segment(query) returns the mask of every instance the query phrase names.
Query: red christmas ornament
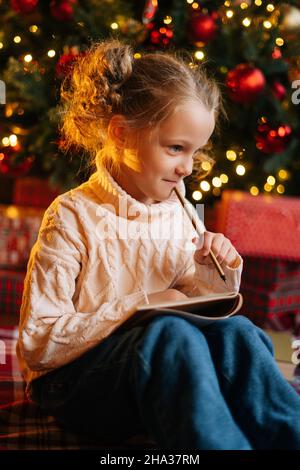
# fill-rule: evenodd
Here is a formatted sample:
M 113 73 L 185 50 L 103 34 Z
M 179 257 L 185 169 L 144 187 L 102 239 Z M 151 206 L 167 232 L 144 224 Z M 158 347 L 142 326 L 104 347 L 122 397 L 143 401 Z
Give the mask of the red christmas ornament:
M 275 97 L 280 101 L 284 100 L 287 94 L 286 89 L 280 82 L 277 81 L 273 83 L 272 90 Z
M 292 131 L 291 127 L 287 125 L 281 125 L 276 128 L 271 128 L 269 124 L 265 123 L 258 126 L 257 132 L 255 136 L 256 143 L 256 147 L 261 151 L 268 154 L 275 153 L 282 153 L 285 149 L 291 137 Z
M 215 38 L 216 32 L 218 28 L 216 22 L 216 15 L 206 15 L 201 13 L 193 14 L 188 23 L 188 33 L 189 37 L 192 42 L 202 42 L 206 43 Z
M 262 93 L 264 89 L 266 84 L 266 80 L 263 74 L 259 69 L 252 66 L 248 64 L 240 64 L 228 72 L 226 79 L 226 85 L 228 89 L 228 93 L 232 100 L 238 103 L 250 103 L 258 98 L 258 96 Z
M 25 14 L 31 13 L 37 6 L 39 2 L 39 0 L 11 0 L 11 8 L 18 13 Z
M 51 0 L 50 6 L 50 10 L 51 14 L 56 20 L 61 21 L 68 21 L 72 19 L 74 15 L 74 11 L 73 6 L 76 2 L 76 0 Z
M 76 61 L 79 57 L 85 55 L 85 53 L 77 53 L 72 52 L 61 55 L 57 63 L 55 68 L 56 72 L 56 75 L 61 78 L 62 77 L 68 76 L 72 71 Z

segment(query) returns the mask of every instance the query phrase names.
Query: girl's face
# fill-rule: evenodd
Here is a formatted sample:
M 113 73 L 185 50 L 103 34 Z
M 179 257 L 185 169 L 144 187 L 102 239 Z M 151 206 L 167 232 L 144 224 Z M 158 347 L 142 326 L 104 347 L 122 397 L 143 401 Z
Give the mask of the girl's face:
M 193 160 L 197 151 L 205 146 L 214 130 L 215 122 L 213 111 L 208 111 L 199 101 L 190 101 L 178 106 L 170 116 L 151 132 L 147 129 L 140 131 L 137 146 L 134 150 L 126 149 L 124 153 L 124 159 L 121 165 L 121 173 L 117 181 L 126 192 L 139 201 L 146 204 L 150 204 L 163 201 L 169 197 L 172 190 L 181 180 L 192 173 L 193 167 Z

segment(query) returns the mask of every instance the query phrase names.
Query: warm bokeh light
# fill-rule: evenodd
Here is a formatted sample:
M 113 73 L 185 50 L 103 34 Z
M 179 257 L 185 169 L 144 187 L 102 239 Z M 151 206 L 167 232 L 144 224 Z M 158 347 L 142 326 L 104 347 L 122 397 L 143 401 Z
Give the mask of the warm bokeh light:
M 202 193 L 199 191 L 197 190 L 193 192 L 192 195 L 193 199 L 197 201 L 201 200 L 202 198 Z
M 202 51 L 198 51 L 200 50 L 196 51 L 194 55 L 197 60 L 202 60 L 205 56 L 204 52 Z
M 227 150 L 226 153 L 226 158 L 231 161 L 235 161 L 237 157 L 237 155 L 235 151 L 231 150 Z
M 268 184 L 274 186 L 276 182 L 276 181 L 274 177 L 275 176 L 270 175 L 269 177 L 268 175 L 267 182 Z
M 222 183 L 225 184 L 229 181 L 227 180 L 229 180 L 227 175 L 225 174 L 221 174 L 220 177 Z
M 245 165 L 240 165 L 242 164 L 238 165 L 237 165 L 236 169 L 236 173 L 241 176 L 245 174 L 246 170 L 244 166 Z
M 211 163 L 207 161 L 201 163 L 201 168 L 205 171 L 210 171 L 212 167 Z
M 259 194 L 259 190 L 256 186 L 252 186 L 250 189 L 250 192 L 253 196 L 257 196 Z
M 205 181 L 201 181 L 200 183 L 200 187 L 203 191 L 207 191 L 206 192 L 210 190 L 210 185 L 207 181 L 203 180 Z
M 222 182 L 220 178 L 219 177 L 215 177 L 212 179 L 212 183 L 214 187 L 220 187 L 222 186 Z

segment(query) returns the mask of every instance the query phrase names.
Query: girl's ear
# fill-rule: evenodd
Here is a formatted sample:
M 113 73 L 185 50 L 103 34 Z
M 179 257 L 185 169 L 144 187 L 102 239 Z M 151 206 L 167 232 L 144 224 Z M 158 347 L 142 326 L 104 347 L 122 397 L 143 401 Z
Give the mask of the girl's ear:
M 128 125 L 126 119 L 123 115 L 114 115 L 111 119 L 108 128 L 108 132 L 109 138 L 113 140 L 115 142 L 116 146 L 120 148 L 124 148 L 125 143 L 128 136 L 129 130 Z

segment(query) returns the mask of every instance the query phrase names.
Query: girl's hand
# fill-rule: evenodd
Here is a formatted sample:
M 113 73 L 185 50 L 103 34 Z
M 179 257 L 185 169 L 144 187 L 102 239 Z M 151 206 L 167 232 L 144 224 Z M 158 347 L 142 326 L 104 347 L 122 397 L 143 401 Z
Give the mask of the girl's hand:
M 203 244 L 200 248 L 196 250 L 194 254 L 194 258 L 196 262 L 202 265 L 206 265 L 210 268 L 214 268 L 214 265 L 209 254 L 210 248 L 214 254 L 220 265 L 226 266 L 232 268 L 236 266 L 238 259 L 238 253 L 234 247 L 229 239 L 225 237 L 222 233 L 216 233 L 205 231 L 203 234 Z M 199 246 L 200 239 L 196 237 L 191 240 L 197 246 Z
M 148 298 L 149 304 L 165 302 L 174 302 L 187 299 L 188 297 L 180 291 L 176 289 L 166 289 L 168 290 L 158 292 L 151 294 L 148 295 Z

